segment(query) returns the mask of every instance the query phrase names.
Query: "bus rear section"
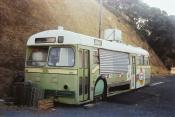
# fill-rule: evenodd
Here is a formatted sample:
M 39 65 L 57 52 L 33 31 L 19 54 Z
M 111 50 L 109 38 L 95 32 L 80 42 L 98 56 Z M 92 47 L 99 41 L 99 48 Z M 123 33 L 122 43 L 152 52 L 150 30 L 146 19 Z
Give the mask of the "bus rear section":
M 77 69 L 75 59 L 76 61 L 76 46 L 31 46 L 27 47 L 26 65 L 25 72 L 25 81 L 30 82 L 34 85 L 44 90 L 44 92 L 45 98 L 49 97 L 53 97 L 58 101 L 63 103 L 72 104 L 78 104 L 79 101 L 77 97 L 78 82 L 78 71 Z

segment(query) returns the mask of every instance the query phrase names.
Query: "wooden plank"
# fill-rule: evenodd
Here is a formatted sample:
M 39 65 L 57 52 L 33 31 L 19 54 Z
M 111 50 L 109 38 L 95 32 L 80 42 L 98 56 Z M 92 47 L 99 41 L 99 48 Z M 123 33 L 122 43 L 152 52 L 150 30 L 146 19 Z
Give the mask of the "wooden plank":
M 44 110 L 54 107 L 54 104 L 53 99 L 41 99 L 43 100 L 39 100 L 38 103 L 38 109 Z

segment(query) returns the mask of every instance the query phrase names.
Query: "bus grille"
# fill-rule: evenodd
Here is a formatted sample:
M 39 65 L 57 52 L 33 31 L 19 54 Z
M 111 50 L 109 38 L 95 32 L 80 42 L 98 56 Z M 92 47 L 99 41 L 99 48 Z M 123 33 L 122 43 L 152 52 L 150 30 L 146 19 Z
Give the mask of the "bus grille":
M 52 90 L 45 90 L 45 95 L 44 93 L 45 97 L 45 98 L 52 97 L 71 97 L 69 98 L 75 97 L 75 92 L 73 91 L 66 91 Z

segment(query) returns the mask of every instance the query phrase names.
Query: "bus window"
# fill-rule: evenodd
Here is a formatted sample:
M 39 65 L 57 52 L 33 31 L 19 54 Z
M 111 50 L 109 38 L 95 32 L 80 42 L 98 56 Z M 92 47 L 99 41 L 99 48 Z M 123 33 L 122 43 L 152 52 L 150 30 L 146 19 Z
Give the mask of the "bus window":
M 74 50 L 71 48 L 62 48 L 54 47 L 50 49 L 48 64 L 50 66 L 74 66 Z
M 44 66 L 46 64 L 48 53 L 48 47 L 31 47 L 30 49 L 29 47 L 30 54 L 29 52 L 29 57 L 27 61 L 27 65 L 30 66 Z
M 94 50 L 96 51 L 93 51 L 93 63 L 95 64 L 99 64 L 99 59 L 98 50 Z
M 144 65 L 144 56 L 140 56 L 140 65 Z
M 150 64 L 149 57 L 148 58 L 147 65 L 149 65 Z
M 136 65 L 139 65 L 140 63 L 140 56 L 136 56 Z
M 144 65 L 148 65 L 148 57 L 144 57 Z
M 48 64 L 51 66 L 56 66 L 56 63 L 58 63 L 60 58 L 59 56 L 60 54 L 60 48 L 51 48 L 50 51 L 49 60 Z
M 85 51 L 84 54 L 84 68 L 88 68 L 89 66 L 89 61 L 88 57 L 89 55 L 89 51 Z
M 83 51 L 81 50 L 79 50 L 79 67 L 82 68 L 83 68 Z

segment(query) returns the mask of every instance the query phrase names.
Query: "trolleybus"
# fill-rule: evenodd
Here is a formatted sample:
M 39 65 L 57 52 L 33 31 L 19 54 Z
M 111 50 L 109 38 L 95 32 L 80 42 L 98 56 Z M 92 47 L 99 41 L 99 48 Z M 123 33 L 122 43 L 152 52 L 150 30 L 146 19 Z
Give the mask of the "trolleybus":
M 38 87 L 44 90 L 45 97 L 53 97 L 56 101 L 67 104 L 80 104 L 87 103 L 93 100 L 98 97 L 104 98 L 125 92 L 143 87 L 150 83 L 150 76 L 149 53 L 145 50 L 141 48 L 114 41 L 110 41 L 93 37 L 88 36 L 76 33 L 62 29 L 56 30 L 49 30 L 37 33 L 33 35 L 28 39 L 27 43 L 27 47 L 25 67 L 25 81 L 30 81 Z

